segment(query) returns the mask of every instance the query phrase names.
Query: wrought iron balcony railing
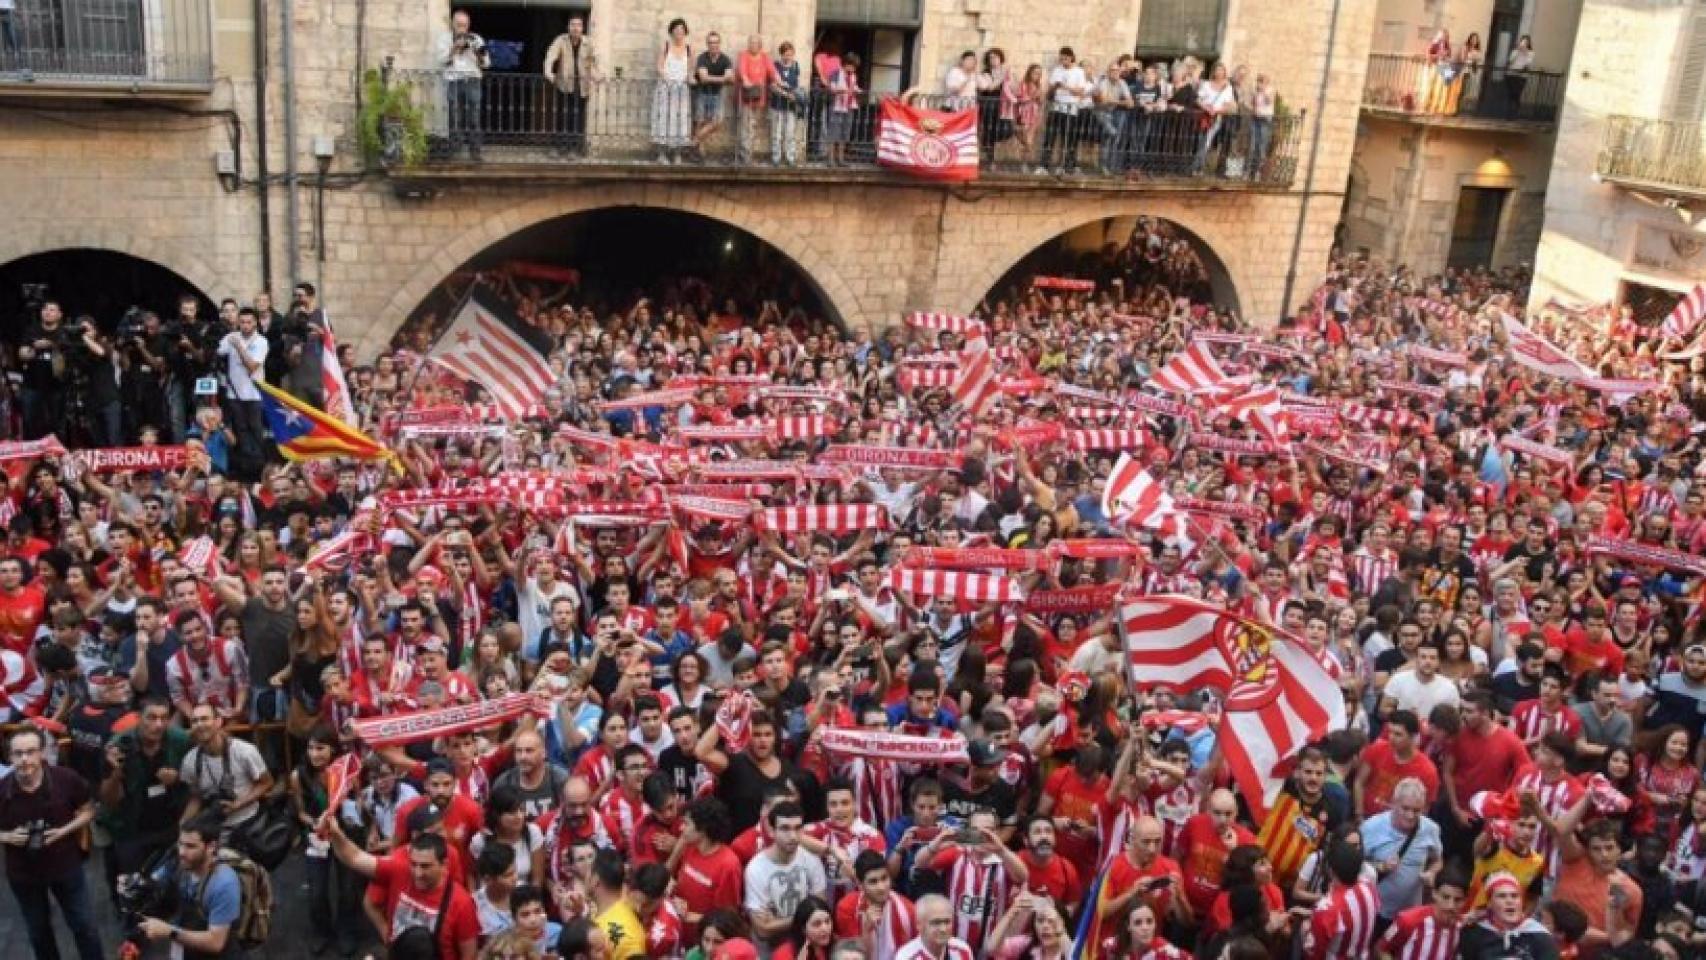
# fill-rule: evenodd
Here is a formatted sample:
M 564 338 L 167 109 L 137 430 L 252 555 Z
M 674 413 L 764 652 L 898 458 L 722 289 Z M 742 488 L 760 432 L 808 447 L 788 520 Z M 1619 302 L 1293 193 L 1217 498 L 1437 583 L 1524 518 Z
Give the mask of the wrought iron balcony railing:
M 1595 171 L 1603 179 L 1641 186 L 1691 193 L 1706 193 L 1706 124 L 1701 123 L 1619 116 L 1611 116 L 1604 119 L 1605 127 Z
M 696 88 L 652 80 L 612 79 L 594 84 L 585 98 L 561 93 L 543 76 L 490 72 L 480 80 L 449 84 L 437 71 L 396 71 L 389 82 L 406 84 L 426 135 L 425 167 L 471 162 L 597 165 L 647 163 L 759 168 L 797 167 L 876 169 L 877 105 L 865 99 L 838 105 L 827 90 L 804 91 L 794 104 L 745 104 L 730 87 L 703 97 Z M 1216 125 L 1199 113 L 1083 110 L 1071 117 L 1051 114 L 1047 104 L 1015 105 L 993 97 L 976 100 L 982 175 L 1019 180 L 1120 183 L 1144 180 L 1286 188 L 1295 176 L 1302 117 L 1226 117 Z M 940 97 L 921 97 L 915 104 L 932 108 L 964 107 Z M 703 125 L 713 112 L 719 119 L 707 133 Z
M 13 9 L 0 9 L 0 93 L 35 87 L 46 90 L 109 89 L 189 93 L 208 89 L 213 81 L 212 0 L 17 0 Z
M 1362 104 L 1368 108 L 1425 118 L 1542 123 L 1556 122 L 1565 84 L 1563 74 L 1505 69 L 1482 64 L 1470 65 L 1430 61 L 1427 57 L 1376 53 L 1370 56 Z

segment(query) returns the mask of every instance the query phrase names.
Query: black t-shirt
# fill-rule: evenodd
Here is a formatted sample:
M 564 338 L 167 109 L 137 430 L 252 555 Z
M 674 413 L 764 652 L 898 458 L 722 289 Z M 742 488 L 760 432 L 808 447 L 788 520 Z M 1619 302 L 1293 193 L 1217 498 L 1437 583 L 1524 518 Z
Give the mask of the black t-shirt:
M 978 810 L 988 810 L 995 814 L 1001 826 L 1012 826 L 1017 824 L 1017 792 L 1012 785 L 1001 779 L 996 779 L 992 784 L 980 791 L 974 793 L 965 786 L 952 782 L 944 783 L 944 815 L 962 821 Z
M 1491 686 L 1495 699 L 1495 706 L 1502 713 L 1508 715 L 1512 713 L 1517 705 L 1539 697 L 1539 682 L 1529 682 L 1518 669 L 1493 678 Z
M 692 800 L 696 795 L 696 785 L 705 767 L 696 757 L 688 756 L 674 743 L 663 750 L 658 759 L 658 769 L 669 777 L 674 791 L 684 800 Z
M 1400 648 L 1394 647 L 1379 654 L 1376 659 L 1375 664 L 1376 671 L 1390 674 L 1407 664 L 1410 659 Z
M 1538 550 L 1531 550 L 1525 542 L 1512 545 L 1506 552 L 1504 559 L 1508 561 L 1520 558 L 1526 558 L 1525 575 L 1530 582 L 1537 583 L 1542 580 L 1545 567 L 1550 564 L 1555 566 L 1554 552 L 1548 546 L 1543 546 Z
M 52 331 L 47 330 L 37 321 L 25 334 L 21 343 L 32 347 L 34 354 L 30 360 L 20 360 L 24 385 L 31 390 L 41 390 L 53 388 L 59 382 L 53 371 L 53 364 L 64 327 L 62 323 Z M 49 341 L 52 345 L 46 348 L 35 347 L 36 342 L 41 340 Z
M 241 612 L 243 642 L 250 661 L 250 675 L 252 682 L 261 682 L 283 670 L 290 661 L 289 641 L 295 618 L 292 605 L 287 602 L 283 610 L 274 610 L 268 607 L 262 599 L 256 597 L 248 600 Z
M 714 80 L 719 80 L 725 77 L 733 68 L 731 59 L 724 53 L 712 54 L 708 51 L 701 53 L 696 60 L 695 81 L 701 71 Z M 720 91 L 721 87 L 708 85 L 701 88 L 701 92 L 708 95 L 715 95 Z
M 13 773 L 0 780 L 0 833 L 42 822 L 49 829 L 65 825 L 74 818 L 78 810 L 91 800 L 91 791 L 86 781 L 74 771 L 66 767 L 46 766 L 41 784 L 32 792 L 23 791 Z M 77 835 L 69 834 L 50 844 L 46 843 L 38 850 L 32 852 L 24 846 L 4 845 L 7 874 L 13 884 L 21 882 L 44 883 L 62 880 L 82 868 L 82 856 Z
M 767 787 L 786 781 L 793 782 L 800 795 L 807 823 L 823 818 L 820 787 L 814 776 L 783 760 L 778 776 L 766 777 L 744 752 L 732 755 L 728 767 L 718 779 L 716 795 L 729 808 L 736 835 L 758 824 L 764 794 Z

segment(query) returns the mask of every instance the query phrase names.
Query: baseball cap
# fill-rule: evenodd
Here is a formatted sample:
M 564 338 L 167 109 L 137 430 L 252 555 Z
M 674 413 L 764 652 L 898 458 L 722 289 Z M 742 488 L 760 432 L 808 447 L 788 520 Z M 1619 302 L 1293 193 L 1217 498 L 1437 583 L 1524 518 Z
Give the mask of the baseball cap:
M 419 833 L 441 823 L 444 817 L 444 809 L 435 804 L 429 802 L 419 806 L 412 811 L 407 821 L 407 828 L 411 834 Z
M 968 746 L 967 752 L 972 766 L 993 766 L 998 765 L 1004 761 L 1006 754 L 1005 750 L 984 740 L 973 740 Z
M 757 949 L 750 940 L 743 938 L 735 938 L 724 942 L 715 949 L 711 955 L 711 960 L 758 960 L 759 956 Z

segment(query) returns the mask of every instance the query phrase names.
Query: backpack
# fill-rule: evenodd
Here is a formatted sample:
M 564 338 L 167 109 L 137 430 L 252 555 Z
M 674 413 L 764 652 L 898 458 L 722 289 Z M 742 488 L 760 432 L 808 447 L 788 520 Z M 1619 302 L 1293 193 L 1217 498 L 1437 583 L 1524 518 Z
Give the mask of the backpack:
M 270 874 L 243 854 L 227 847 L 221 847 L 217 852 L 217 862 L 232 869 L 239 881 L 241 905 L 237 921 L 232 925 L 231 932 L 238 946 L 245 950 L 256 950 L 268 941 L 274 909 L 274 894 Z

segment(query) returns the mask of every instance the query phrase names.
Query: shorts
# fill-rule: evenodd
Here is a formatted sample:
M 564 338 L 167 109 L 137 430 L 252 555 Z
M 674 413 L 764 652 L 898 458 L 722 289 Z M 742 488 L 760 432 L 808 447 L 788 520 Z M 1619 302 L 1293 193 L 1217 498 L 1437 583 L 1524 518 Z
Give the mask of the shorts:
M 825 139 L 831 143 L 846 143 L 850 139 L 851 125 L 851 113 L 847 111 L 830 111 L 827 115 L 825 125 Z
M 693 114 L 696 122 L 715 122 L 722 119 L 723 109 L 723 98 L 721 90 L 713 93 L 696 92 L 693 101 Z

